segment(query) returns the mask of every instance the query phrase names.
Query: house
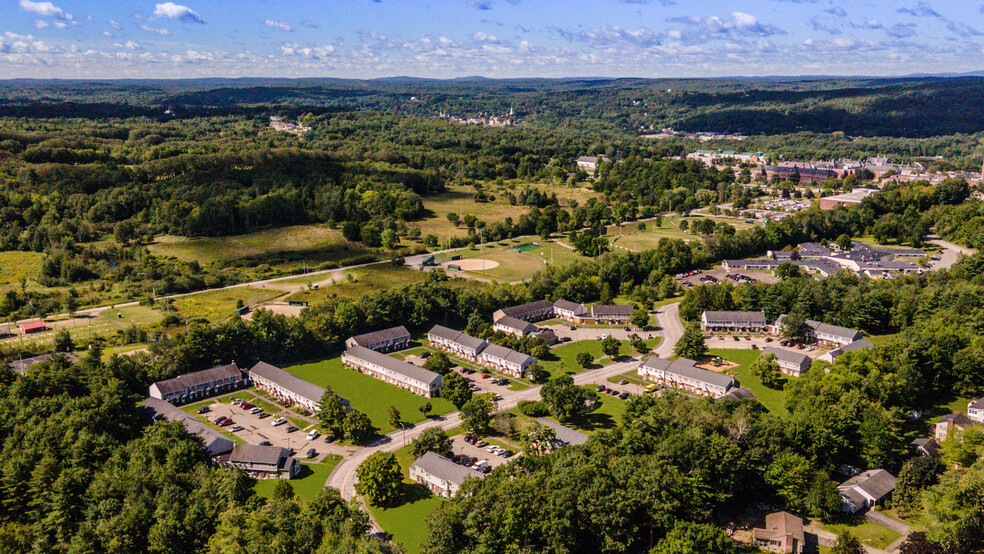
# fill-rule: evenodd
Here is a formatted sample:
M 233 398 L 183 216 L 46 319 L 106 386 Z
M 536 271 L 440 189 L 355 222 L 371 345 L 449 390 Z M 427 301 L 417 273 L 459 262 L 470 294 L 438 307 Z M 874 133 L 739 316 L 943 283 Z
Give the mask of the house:
M 843 347 L 864 338 L 860 331 L 844 327 L 828 324 L 813 320 L 807 319 L 805 322 L 807 326 L 807 334 L 814 340 L 823 346 Z M 775 334 L 783 334 L 783 325 L 787 314 L 781 314 L 770 328 L 770 331 Z
M 445 498 L 449 498 L 455 496 L 464 482 L 470 479 L 481 479 L 485 476 L 481 472 L 457 463 L 432 451 L 428 451 L 414 462 L 409 469 L 409 478 L 427 487 L 432 493 Z
M 909 445 L 911 450 L 916 454 L 928 457 L 938 458 L 940 453 L 940 443 L 934 438 L 915 438 Z
M 554 302 L 553 307 L 555 316 L 568 321 L 575 321 L 575 318 L 582 316 L 588 312 L 583 303 L 576 303 L 562 299 Z
M 25 373 L 28 369 L 53 357 L 63 357 L 70 362 L 78 361 L 81 357 L 77 354 L 73 352 L 55 352 L 18 360 L 12 361 L 7 364 L 8 368 L 17 373 Z
M 538 330 L 537 326 L 524 320 L 509 316 L 505 316 L 496 319 L 493 325 L 493 330 L 515 336 L 521 338 Z
M 578 169 L 588 172 L 592 172 L 596 169 L 599 162 L 599 158 L 594 156 L 581 156 L 576 161 Z M 601 162 L 607 163 L 612 161 L 608 158 L 602 157 Z
M 765 528 L 753 528 L 752 533 L 753 545 L 770 552 L 801 554 L 805 552 L 806 544 L 803 520 L 787 512 L 777 512 L 766 515 Z
M 236 444 L 226 459 L 227 464 L 243 470 L 255 478 L 285 478 L 289 479 L 296 475 L 300 469 L 300 463 L 296 459 L 291 457 L 287 448 L 275 446 L 265 446 L 245 444 Z
M 970 419 L 977 422 L 984 423 L 984 398 L 975 400 L 968 403 L 967 417 Z
M 947 438 L 953 431 L 961 431 L 968 427 L 975 425 L 979 423 L 962 414 L 951 413 L 941 417 L 935 426 L 935 435 L 936 440 L 941 442 Z
M 537 418 L 538 422 L 553 429 L 557 440 L 561 443 L 560 446 L 573 445 L 580 445 L 586 443 L 588 439 L 588 435 L 576 430 L 545 418 Z
M 244 383 L 244 376 L 237 364 L 233 363 L 201 371 L 181 375 L 174 378 L 153 383 L 149 388 L 149 397 L 171 402 L 182 403 L 196 399 L 203 398 L 242 387 Z
M 342 361 L 345 365 L 358 370 L 380 380 L 410 391 L 416 394 L 427 397 L 436 397 L 440 395 L 441 375 L 409 363 L 361 346 L 354 346 L 346 350 L 342 356 Z
M 736 386 L 735 380 L 730 376 L 696 367 L 696 362 L 686 358 L 682 358 L 672 361 L 651 357 L 638 367 L 638 373 L 642 378 L 651 380 L 659 384 L 684 390 L 694 394 L 717 398 L 723 396 L 732 388 Z
M 498 369 L 516 377 L 522 377 L 529 366 L 537 362 L 535 358 L 500 345 L 494 344 L 490 344 L 481 352 L 479 361 L 486 365 L 492 366 Z
M 842 483 L 837 488 L 844 502 L 843 510 L 850 513 L 855 513 L 866 508 L 873 507 L 890 494 L 896 485 L 896 478 L 883 469 L 875 469 L 863 472 Z
M 633 306 L 611 305 L 592 305 L 591 313 L 595 323 L 602 324 L 612 324 L 623 325 L 628 323 L 633 310 Z
M 351 337 L 346 342 L 346 347 L 359 346 L 373 350 L 384 352 L 399 350 L 407 347 L 411 339 L 410 334 L 404 326 L 395 327 Z
M 18 326 L 21 333 L 24 334 L 29 334 L 43 332 L 49 330 L 44 321 L 37 321 L 35 322 L 28 322 L 22 323 Z
M 834 360 L 847 352 L 865 350 L 875 347 L 867 338 L 862 338 L 844 346 L 836 348 L 818 357 L 818 359 L 832 364 Z
M 137 409 L 148 423 L 156 421 L 173 421 L 182 423 L 188 432 L 201 438 L 204 446 L 209 455 L 213 457 L 225 454 L 231 451 L 235 443 L 217 431 L 209 427 L 190 415 L 166 401 L 151 397 L 144 400 Z
M 785 374 L 796 377 L 800 376 L 810 368 L 812 360 L 807 355 L 800 353 L 772 347 L 766 347 L 762 349 L 762 355 L 772 354 L 781 371 Z
M 478 355 L 489 345 L 486 341 L 446 327 L 435 325 L 428 333 L 428 340 L 431 345 L 442 349 L 460 357 L 473 361 L 478 361 Z
M 761 311 L 703 311 L 701 324 L 702 330 L 707 331 L 750 332 L 761 332 L 766 329 L 767 325 L 765 314 Z
M 500 309 L 493 313 L 493 321 L 497 321 L 503 317 L 508 316 L 530 322 L 534 322 L 550 318 L 554 316 L 554 304 L 547 300 L 541 300 L 537 301 Z
M 320 401 L 325 392 L 324 389 L 270 364 L 260 361 L 248 371 L 251 380 L 256 387 L 269 392 L 280 401 L 302 406 L 312 413 L 320 410 Z M 343 399 L 343 404 L 348 404 L 348 401 Z

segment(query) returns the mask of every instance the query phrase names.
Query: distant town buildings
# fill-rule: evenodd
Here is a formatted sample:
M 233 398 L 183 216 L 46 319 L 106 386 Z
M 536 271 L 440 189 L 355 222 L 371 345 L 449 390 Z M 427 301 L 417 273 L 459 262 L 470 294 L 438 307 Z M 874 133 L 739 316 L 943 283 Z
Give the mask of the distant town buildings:
M 277 131 L 286 132 L 297 134 L 301 134 L 310 131 L 310 127 L 303 126 L 298 124 L 284 122 L 281 116 L 271 116 L 269 127 Z
M 863 188 L 856 188 L 850 192 L 842 194 L 820 198 L 819 203 L 820 208 L 826 210 L 835 208 L 839 206 L 849 206 L 859 204 L 865 199 L 879 192 L 877 189 Z
M 585 156 L 577 158 L 576 162 L 578 169 L 587 172 L 593 172 L 597 167 L 599 161 L 607 163 L 612 161 L 606 157 Z
M 919 273 L 924 269 L 915 262 L 901 258 L 923 258 L 926 254 L 925 250 L 913 248 L 878 248 L 856 241 L 852 241 L 850 250 L 838 250 L 815 243 L 801 243 L 794 251 L 767 251 L 767 259 L 724 260 L 721 267 L 727 271 L 746 270 L 773 271 L 781 265 L 787 263 L 795 265 L 806 271 L 818 273 L 825 278 L 842 270 L 846 270 L 874 278 L 889 278 L 896 275 Z

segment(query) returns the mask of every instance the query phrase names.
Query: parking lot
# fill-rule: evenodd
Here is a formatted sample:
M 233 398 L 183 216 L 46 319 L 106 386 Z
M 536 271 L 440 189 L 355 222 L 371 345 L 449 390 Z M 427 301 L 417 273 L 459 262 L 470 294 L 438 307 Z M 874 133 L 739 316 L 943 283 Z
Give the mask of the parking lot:
M 494 468 L 504 464 L 519 457 L 519 450 L 510 448 L 515 454 L 508 458 L 497 455 L 488 451 L 487 447 L 480 447 L 464 442 L 465 435 L 456 435 L 452 437 L 452 447 L 454 455 L 465 455 L 487 461 L 488 465 Z
M 456 364 L 451 370 L 460 373 L 468 383 L 476 385 L 477 389 L 472 389 L 477 394 L 488 393 L 502 394 L 508 390 L 514 379 L 511 376 L 488 367 L 481 366 L 477 363 L 472 363 L 467 369 L 473 371 L 473 373 L 464 372 L 465 366 L 456 365 L 461 361 L 449 354 L 452 363 Z M 411 354 L 405 356 L 405 361 L 422 367 L 425 360 L 417 355 Z M 509 380 L 509 384 L 501 385 L 494 384 L 493 381 L 500 377 Z M 484 372 L 490 375 L 490 379 L 481 379 Z M 431 350 L 430 351 L 435 352 L 438 350 Z
M 309 448 L 314 448 L 317 453 L 316 459 L 321 460 L 330 449 L 328 444 L 324 443 L 323 436 L 311 441 L 306 440 L 307 428 L 290 433 L 286 431 L 292 424 L 291 422 L 275 427 L 271 424 L 279 414 L 273 414 L 269 417 L 262 419 L 246 410 L 227 402 L 215 402 L 208 405 L 210 412 L 196 416 L 208 419 L 209 423 L 214 423 L 219 417 L 224 416 L 233 420 L 234 424 L 221 428 L 224 432 L 234 435 L 248 444 L 258 444 L 263 441 L 268 441 L 274 445 L 290 448 L 294 448 L 297 452 L 296 456 L 302 459 L 306 458 L 305 454 Z M 245 429 L 235 432 L 230 430 L 238 424 Z M 290 414 L 292 418 L 299 419 L 296 415 Z
M 658 336 L 658 333 L 653 331 L 646 332 L 634 327 L 630 325 L 605 327 L 592 327 L 578 326 L 567 323 L 541 326 L 553 330 L 559 339 L 568 338 L 574 342 L 586 340 L 600 340 L 605 337 L 612 336 L 620 340 L 630 340 L 630 336 L 634 334 L 638 335 L 642 338 L 647 340 Z M 628 327 L 631 330 L 626 331 L 624 327 Z M 575 329 L 569 329 L 573 326 Z
M 676 281 L 686 288 L 690 288 L 685 284 L 688 283 L 693 286 L 698 286 L 706 284 L 715 284 L 700 281 L 702 277 L 713 277 L 719 284 L 727 283 L 738 284 L 734 281 L 726 276 L 730 275 L 741 275 L 749 278 L 755 281 L 769 284 L 778 282 L 777 278 L 769 272 L 753 270 L 726 271 L 719 267 L 687 277 L 682 277 Z
M 765 347 L 771 347 L 780 350 L 785 350 L 802 354 L 814 359 L 832 349 L 815 345 L 808 345 L 801 349 L 794 347 L 782 347 L 780 341 L 776 339 L 759 335 L 735 335 L 715 333 L 704 333 L 705 341 L 708 348 L 739 349 L 756 349 L 760 350 Z M 746 340 L 746 336 L 751 338 Z M 773 339 L 768 341 L 765 339 Z

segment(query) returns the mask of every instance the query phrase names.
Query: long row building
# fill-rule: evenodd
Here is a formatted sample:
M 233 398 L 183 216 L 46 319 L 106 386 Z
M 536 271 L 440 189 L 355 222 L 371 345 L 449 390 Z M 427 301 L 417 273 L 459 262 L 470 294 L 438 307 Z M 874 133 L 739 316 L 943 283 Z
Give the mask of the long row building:
M 681 358 L 672 361 L 655 357 L 651 357 L 638 367 L 638 374 L 643 378 L 665 386 L 684 390 L 694 394 L 716 398 L 722 397 L 737 386 L 734 378 L 728 375 L 711 371 L 697 367 L 696 361 L 685 358 Z
M 476 338 L 459 331 L 442 326 L 436 325 L 428 333 L 428 340 L 431 345 L 468 360 L 492 367 L 516 377 L 522 377 L 528 368 L 538 361 L 531 356 L 496 344 L 491 344 L 484 340 Z

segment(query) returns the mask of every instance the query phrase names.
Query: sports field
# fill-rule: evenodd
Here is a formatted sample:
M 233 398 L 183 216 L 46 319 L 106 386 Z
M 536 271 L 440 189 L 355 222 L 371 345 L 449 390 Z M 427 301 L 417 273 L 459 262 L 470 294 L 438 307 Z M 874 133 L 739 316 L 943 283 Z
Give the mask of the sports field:
M 473 249 L 464 249 L 438 256 L 437 261 L 448 270 L 451 276 L 455 273 L 448 265 L 456 265 L 469 274 L 474 276 L 506 282 L 522 281 L 530 278 L 549 264 L 564 265 L 589 259 L 553 240 L 545 241 L 538 237 L 532 238 L 526 237 L 501 242 L 494 245 Z M 518 252 L 509 248 L 534 242 L 539 243 L 538 247 Z M 454 256 L 461 256 L 461 260 L 450 260 Z M 486 262 L 483 269 L 482 260 Z
M 275 281 L 270 285 L 316 283 L 320 283 L 318 289 L 306 288 L 287 297 L 287 301 L 306 301 L 312 303 L 332 297 L 357 299 L 369 293 L 401 287 L 427 279 L 427 274 L 402 266 L 398 267 L 388 263 L 382 263 L 345 271 L 340 274 L 324 274 L 317 276 L 302 276 L 307 279 L 300 282 L 285 280 Z

